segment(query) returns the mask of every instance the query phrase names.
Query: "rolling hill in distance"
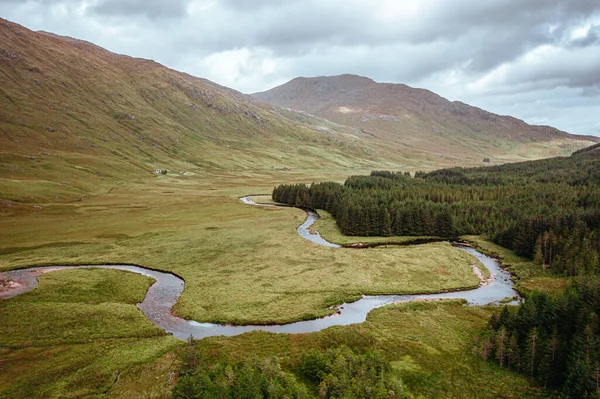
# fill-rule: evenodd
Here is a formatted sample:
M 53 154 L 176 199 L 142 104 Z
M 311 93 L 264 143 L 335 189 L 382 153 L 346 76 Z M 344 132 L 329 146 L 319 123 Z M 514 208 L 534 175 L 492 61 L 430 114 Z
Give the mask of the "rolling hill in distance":
M 352 75 L 341 75 L 328 77 L 296 78 L 287 83 L 267 91 L 253 94 L 254 97 L 292 110 L 301 110 L 338 123 L 359 129 L 365 138 L 375 142 L 384 142 L 393 147 L 399 152 L 425 158 L 434 156 L 474 161 L 488 157 L 500 162 L 507 162 L 569 154 L 573 151 L 599 141 L 597 137 L 572 135 L 548 126 L 533 126 L 513 117 L 497 115 L 457 101 L 451 102 L 430 91 L 401 84 L 378 83 L 369 78 Z
M 248 170 L 269 173 L 294 170 L 365 170 L 379 168 L 431 169 L 444 166 L 477 165 L 486 157 L 497 163 L 566 154 L 599 141 L 596 137 L 573 136 L 549 127 L 530 126 L 514 118 L 497 116 L 461 103 L 451 103 L 431 92 L 402 85 L 380 84 L 369 79 L 350 75 L 329 78 L 295 79 L 287 84 L 252 97 L 209 81 L 167 68 L 153 61 L 114 54 L 91 43 L 44 32 L 35 32 L 5 20 L 0 20 L 0 197 L 26 202 L 70 198 L 103 190 L 114 182 L 150 176 L 157 167 L 183 173 L 192 170 L 223 173 Z

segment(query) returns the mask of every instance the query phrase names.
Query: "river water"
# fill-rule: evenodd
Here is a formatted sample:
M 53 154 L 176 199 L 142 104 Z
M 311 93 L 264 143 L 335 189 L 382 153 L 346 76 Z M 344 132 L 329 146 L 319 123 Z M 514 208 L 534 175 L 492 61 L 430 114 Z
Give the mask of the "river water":
M 277 333 L 301 333 L 316 332 L 335 325 L 346 325 L 364 322 L 371 310 L 390 304 L 418 300 L 463 299 L 470 305 L 479 305 L 496 304 L 503 299 L 518 297 L 518 293 L 514 290 L 510 275 L 501 268 L 498 261 L 479 252 L 472 248 L 459 246 L 456 248 L 474 255 L 490 272 L 491 278 L 476 289 L 434 294 L 364 296 L 355 302 L 342 304 L 336 307 L 335 314 L 323 318 L 280 325 L 256 325 L 236 326 L 197 322 L 181 318 L 170 312 L 184 290 L 184 280 L 173 274 L 130 265 L 97 265 L 36 267 L 0 273 L 0 279 L 10 279 L 21 286 L 17 289 L 0 292 L 0 297 L 9 298 L 34 289 L 38 283 L 37 277 L 47 272 L 69 268 L 97 268 L 121 270 L 136 273 L 150 277 L 156 280 L 147 293 L 143 302 L 137 305 L 147 318 L 160 328 L 180 339 L 186 339 L 191 336 L 198 339 L 214 336 L 232 336 L 251 331 L 259 330 Z M 297 230 L 302 237 L 312 242 L 334 248 L 340 248 L 338 244 L 329 243 L 318 234 L 311 234 L 310 227 L 320 216 L 312 210 L 307 210 L 307 219 Z M 240 198 L 244 203 L 255 206 L 277 206 L 272 204 L 257 204 L 248 198 Z

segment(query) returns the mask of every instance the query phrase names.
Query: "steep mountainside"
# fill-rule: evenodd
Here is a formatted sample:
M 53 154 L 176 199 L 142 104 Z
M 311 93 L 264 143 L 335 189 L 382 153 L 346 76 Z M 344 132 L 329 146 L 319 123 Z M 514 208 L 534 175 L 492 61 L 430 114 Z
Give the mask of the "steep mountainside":
M 378 83 L 368 78 L 351 75 L 342 75 L 330 77 L 297 78 L 283 85 L 261 93 L 252 94 L 256 98 L 283 107 L 300 110 L 343 124 L 355 127 L 374 140 L 395 143 L 399 152 L 445 156 L 453 156 L 463 159 L 476 159 L 491 158 L 500 161 L 539 158 L 558 155 L 564 155 L 599 141 L 599 137 L 576 136 L 545 126 L 532 126 L 513 117 L 496 115 L 460 102 L 451 102 L 427 90 L 413 88 L 402 84 Z
M 0 18 L 0 198 L 31 202 L 63 196 L 69 198 L 96 191 L 104 184 L 151 176 L 155 169 L 164 168 L 181 173 L 190 171 L 224 173 L 248 170 L 266 172 L 299 168 L 309 169 L 370 167 L 395 156 L 374 156 L 382 151 L 352 134 L 353 130 L 315 117 L 289 112 L 256 100 L 251 97 L 208 81 L 169 69 L 155 62 L 112 53 L 88 42 L 41 32 L 35 32 Z

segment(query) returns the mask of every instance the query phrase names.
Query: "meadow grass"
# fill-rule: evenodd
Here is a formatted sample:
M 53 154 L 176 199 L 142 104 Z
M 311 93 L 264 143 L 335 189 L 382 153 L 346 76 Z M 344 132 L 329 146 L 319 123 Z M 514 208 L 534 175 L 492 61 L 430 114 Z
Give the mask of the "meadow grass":
M 41 212 L 18 214 L 0 219 L 4 231 L 11 231 L 0 244 L 0 269 L 52 264 L 129 263 L 176 272 L 186 280 L 185 290 L 174 310 L 181 316 L 199 321 L 238 323 L 282 323 L 322 316 L 332 311 L 326 307 L 346 301 L 354 300 L 362 294 L 399 294 L 457 289 L 476 286 L 479 282 L 470 268 L 474 258 L 443 243 L 409 247 L 376 248 L 359 250 L 326 248 L 309 242 L 298 236 L 296 228 L 307 217 L 303 211 L 293 208 L 271 208 L 246 206 L 237 198 L 245 194 L 265 192 L 267 185 L 253 186 L 243 177 L 222 181 L 197 177 L 175 177 L 166 175 L 151 185 L 116 187 L 110 193 L 69 204 L 45 204 Z M 52 226 L 45 230 L 39 226 Z
M 104 392 L 109 392 L 121 374 L 128 374 L 130 369 L 136 369 L 143 365 L 153 364 L 165 354 L 173 350 L 182 343 L 169 336 L 147 338 L 99 339 L 83 344 L 68 344 L 55 346 L 31 347 L 16 349 L 0 349 L 0 397 L 11 398 L 66 398 L 103 397 Z M 137 397 L 143 395 L 138 392 Z
M 180 368 L 181 360 L 179 356 L 181 346 L 179 346 L 155 360 L 131 367 L 119 374 L 118 380 L 111 386 L 107 396 L 111 398 L 128 399 L 137 399 L 141 397 L 151 399 L 166 399 L 171 398 L 170 391 L 176 382 L 173 377 L 169 378 L 172 372 L 177 372 Z
M 87 270 L 61 270 L 48 273 L 39 278 L 40 284 L 36 289 L 13 298 L 0 301 L 0 318 L 3 322 L 0 326 L 0 346 L 11 348 L 34 346 L 45 346 L 89 342 L 99 339 L 133 337 L 148 337 L 164 335 L 164 331 L 154 326 L 135 305 L 143 300 L 148 287 L 154 282 L 150 278 L 120 271 L 91 269 Z
M 279 204 L 276 202 L 272 200 L 271 195 L 252 195 L 254 196 L 249 196 L 249 199 L 259 204 Z
M 93 269 L 68 269 L 47 273 L 39 277 L 40 285 L 30 292 L 0 302 L 0 384 L 0 397 L 36 398 L 41 397 L 86 397 L 98 395 L 108 391 L 121 372 L 153 362 L 182 343 L 153 325 L 135 305 L 143 300 L 148 287 L 154 282 L 150 278 L 122 271 Z

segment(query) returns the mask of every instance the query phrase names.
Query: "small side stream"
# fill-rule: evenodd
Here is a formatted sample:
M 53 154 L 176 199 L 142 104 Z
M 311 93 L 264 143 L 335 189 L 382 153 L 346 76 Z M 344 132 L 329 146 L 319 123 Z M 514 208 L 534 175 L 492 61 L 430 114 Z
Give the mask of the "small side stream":
M 96 268 L 120 270 L 137 273 L 157 280 L 149 289 L 143 302 L 137 305 L 145 316 L 158 327 L 178 338 L 184 340 L 191 336 L 198 339 L 214 336 L 232 336 L 251 331 L 259 330 L 277 333 L 306 333 L 319 331 L 332 326 L 360 323 L 366 320 L 367 314 L 372 310 L 390 304 L 418 300 L 465 299 L 469 305 L 480 305 L 495 304 L 508 297 L 517 297 L 518 293 L 514 290 L 510 275 L 501 268 L 498 261 L 479 252 L 472 248 L 459 246 L 457 248 L 473 255 L 490 270 L 491 278 L 476 289 L 433 294 L 363 296 L 357 301 L 337 306 L 337 313 L 323 318 L 280 325 L 256 325 L 236 326 L 197 322 L 184 319 L 173 314 L 171 310 L 183 292 L 184 282 L 181 278 L 173 274 L 130 265 L 95 265 L 34 267 L 0 273 L 0 279 L 11 279 L 17 287 L 0 293 L 0 298 L 10 298 L 32 290 L 38 285 L 37 277 L 44 273 L 71 268 Z M 314 243 L 334 248 L 340 248 L 338 244 L 329 243 L 318 234 L 311 234 L 310 227 L 320 216 L 312 210 L 307 210 L 307 220 L 297 229 L 300 236 Z M 277 206 L 272 204 L 257 204 L 246 197 L 240 198 L 244 203 L 255 206 Z

